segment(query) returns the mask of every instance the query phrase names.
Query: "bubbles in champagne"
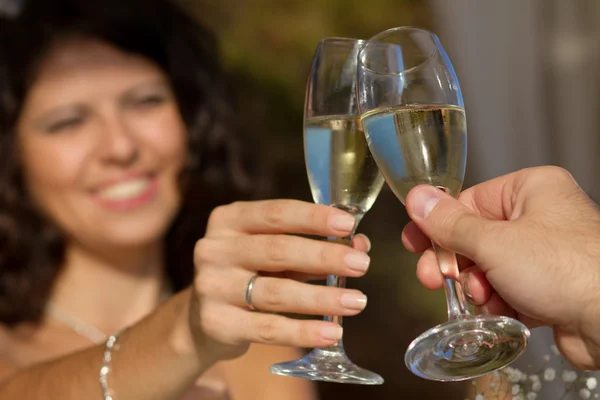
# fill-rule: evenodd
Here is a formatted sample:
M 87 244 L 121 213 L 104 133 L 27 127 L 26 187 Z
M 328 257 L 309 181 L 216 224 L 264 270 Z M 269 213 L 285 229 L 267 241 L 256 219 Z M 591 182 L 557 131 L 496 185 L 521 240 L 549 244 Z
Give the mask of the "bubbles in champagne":
M 359 118 L 352 116 L 329 116 L 323 117 L 310 118 L 305 121 L 304 134 L 305 157 L 309 179 L 314 200 L 317 204 L 333 205 L 358 214 L 364 214 L 369 210 L 375 201 L 382 187 L 384 180 L 369 150 Z
M 417 184 L 428 184 L 446 189 L 449 194 L 457 196 L 461 189 L 465 173 L 467 142 L 465 113 L 463 109 L 455 106 L 417 105 L 377 109 L 362 116 L 362 120 L 370 149 L 389 186 L 403 203 L 408 192 Z

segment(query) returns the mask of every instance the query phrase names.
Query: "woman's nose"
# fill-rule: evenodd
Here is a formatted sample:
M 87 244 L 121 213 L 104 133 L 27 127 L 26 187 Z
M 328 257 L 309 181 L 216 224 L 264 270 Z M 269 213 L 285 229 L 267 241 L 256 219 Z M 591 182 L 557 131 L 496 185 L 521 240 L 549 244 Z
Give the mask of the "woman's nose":
M 114 118 L 106 122 L 105 127 L 101 133 L 102 153 L 102 157 L 105 162 L 121 165 L 128 165 L 132 163 L 138 158 L 139 152 L 139 144 L 136 138 L 135 132 L 129 127 L 123 118 Z

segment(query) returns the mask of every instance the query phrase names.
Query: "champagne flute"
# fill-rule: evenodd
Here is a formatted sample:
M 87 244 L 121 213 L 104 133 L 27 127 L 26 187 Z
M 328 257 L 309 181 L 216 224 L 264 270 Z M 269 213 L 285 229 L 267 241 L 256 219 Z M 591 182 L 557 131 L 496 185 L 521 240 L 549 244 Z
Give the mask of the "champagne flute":
M 357 95 L 362 122 L 370 149 L 389 186 L 404 205 L 406 194 L 416 185 L 427 184 L 438 187 L 454 197 L 459 196 L 465 173 L 467 145 L 466 120 L 462 96 L 457 78 L 449 59 L 436 36 L 425 30 L 408 27 L 400 27 L 381 32 L 367 41 L 358 56 L 358 86 Z M 423 333 L 410 344 L 405 355 L 405 363 L 413 373 L 423 378 L 440 381 L 456 381 L 470 379 L 504 367 L 521 355 L 527 344 L 530 332 L 522 323 L 504 316 L 471 315 L 465 303 L 463 292 L 457 281 L 459 271 L 455 254 L 433 243 L 439 266 L 443 274 L 449 320 Z
M 356 102 L 356 64 L 358 51 L 363 41 L 344 38 L 325 38 L 318 43 L 307 85 L 304 118 L 304 141 L 305 159 L 310 186 L 315 203 L 329 205 L 346 211 L 355 216 L 357 225 L 376 200 L 384 181 L 368 148 L 358 113 Z M 379 375 L 357 366 L 346 356 L 342 340 L 325 349 L 315 349 L 301 359 L 271 366 L 271 373 L 308 379 L 344 383 L 369 384 L 380 384 L 384 381 Z M 327 279 L 327 286 L 345 287 L 345 278 L 331 275 Z M 346 238 L 329 237 L 329 241 L 350 245 L 354 232 Z M 327 316 L 323 319 L 342 325 L 342 316 Z

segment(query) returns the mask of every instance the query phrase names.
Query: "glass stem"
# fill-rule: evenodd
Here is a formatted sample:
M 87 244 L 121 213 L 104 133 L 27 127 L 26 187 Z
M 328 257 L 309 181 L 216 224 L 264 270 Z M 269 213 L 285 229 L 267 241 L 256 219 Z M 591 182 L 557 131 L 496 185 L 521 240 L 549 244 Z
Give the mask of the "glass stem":
M 345 288 L 346 281 L 346 277 L 342 277 L 333 275 L 328 275 L 327 280 L 327 286 L 332 287 Z M 323 320 L 327 322 L 332 322 L 338 324 L 339 326 L 343 326 L 343 316 L 324 316 Z M 324 350 L 328 351 L 343 352 L 343 341 L 341 338 L 338 342 L 324 349 Z M 335 242 L 339 242 L 338 238 Z
M 464 293 L 460 284 L 457 280 L 459 273 L 456 254 L 439 246 L 432 242 L 433 246 L 440 269 L 444 277 L 444 287 L 446 296 L 448 319 L 451 320 L 455 320 L 470 315 L 470 313 L 465 301 Z
M 362 218 L 362 214 L 354 214 L 356 221 L 354 229 L 351 234 L 343 238 L 333 237 L 329 237 L 326 239 L 330 242 L 338 243 L 350 246 L 356 231 L 358 224 Z M 346 277 L 332 275 L 328 275 L 326 284 L 329 287 L 345 288 L 346 284 Z M 333 345 L 322 350 L 344 353 L 342 338 L 338 342 Z M 324 316 L 323 320 L 327 322 L 332 322 L 338 324 L 341 328 L 343 325 L 343 320 L 342 316 Z

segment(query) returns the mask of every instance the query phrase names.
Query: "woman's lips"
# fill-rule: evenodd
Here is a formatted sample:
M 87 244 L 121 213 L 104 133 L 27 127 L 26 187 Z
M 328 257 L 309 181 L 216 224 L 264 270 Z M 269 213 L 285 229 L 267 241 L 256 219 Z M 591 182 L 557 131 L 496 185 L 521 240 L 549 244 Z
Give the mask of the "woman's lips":
M 103 188 L 94 192 L 94 198 L 103 207 L 113 210 L 124 210 L 139 207 L 151 201 L 156 195 L 158 187 L 158 180 L 156 176 L 138 176 L 138 177 L 122 180 L 112 184 L 103 186 Z

